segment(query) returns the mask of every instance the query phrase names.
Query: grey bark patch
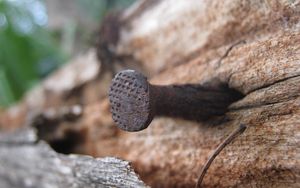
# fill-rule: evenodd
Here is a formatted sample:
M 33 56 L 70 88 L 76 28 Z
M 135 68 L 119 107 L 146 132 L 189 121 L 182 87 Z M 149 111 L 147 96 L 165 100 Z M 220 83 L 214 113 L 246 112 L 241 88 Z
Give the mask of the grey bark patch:
M 147 187 L 138 177 L 130 166 L 129 162 L 112 157 L 98 158 L 94 158 L 89 156 L 77 155 L 67 155 L 59 154 L 54 151 L 44 141 L 35 142 L 34 137 L 34 131 L 28 129 L 23 131 L 19 131 L 14 133 L 0 133 L 0 188 L 21 188 L 25 187 L 38 188 L 49 188 L 47 187 L 60 188 L 68 187 L 75 188 L 85 187 L 87 188 L 110 187 Z
M 35 130 L 31 128 L 23 128 L 12 132 L 0 132 L 0 144 L 30 144 L 36 142 L 37 140 L 36 130 Z

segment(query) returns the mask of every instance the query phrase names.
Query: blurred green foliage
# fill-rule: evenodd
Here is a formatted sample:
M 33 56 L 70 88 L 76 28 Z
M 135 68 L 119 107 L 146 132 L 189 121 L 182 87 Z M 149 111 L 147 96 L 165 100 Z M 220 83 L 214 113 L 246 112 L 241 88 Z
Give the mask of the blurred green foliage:
M 18 101 L 28 89 L 35 85 L 38 81 L 63 64 L 67 59 L 67 55 L 63 53 L 60 47 L 60 43 L 45 27 L 47 20 L 46 8 L 42 0 L 0 0 L 0 107 L 6 107 Z M 84 10 L 90 10 L 85 12 L 98 23 L 104 15 L 109 9 L 116 8 L 122 8 L 128 6 L 136 0 L 75 0 L 74 3 L 76 3 Z
M 20 99 L 25 91 L 35 85 L 38 81 L 65 61 L 65 58 L 52 39 L 50 35 L 43 26 L 46 24 L 47 18 L 43 9 L 43 4 L 39 1 L 22 1 L 0 0 L 0 106 L 7 106 Z

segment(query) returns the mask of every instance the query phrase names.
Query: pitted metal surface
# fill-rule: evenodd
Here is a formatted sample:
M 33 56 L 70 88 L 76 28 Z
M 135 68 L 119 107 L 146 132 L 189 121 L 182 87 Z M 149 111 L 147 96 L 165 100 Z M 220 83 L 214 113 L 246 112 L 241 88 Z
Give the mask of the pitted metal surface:
M 109 92 L 109 101 L 110 99 L 112 117 L 118 127 L 124 130 L 129 131 L 138 131 L 147 127 L 149 123 L 153 118 L 150 112 L 149 97 L 149 85 L 146 77 L 136 71 L 132 70 L 126 70 L 118 73 L 114 78 L 111 85 Z

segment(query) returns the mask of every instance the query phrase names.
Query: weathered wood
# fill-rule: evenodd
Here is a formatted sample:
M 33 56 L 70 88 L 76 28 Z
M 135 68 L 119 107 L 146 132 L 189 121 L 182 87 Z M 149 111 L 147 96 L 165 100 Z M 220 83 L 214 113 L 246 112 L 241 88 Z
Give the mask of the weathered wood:
M 197 59 L 201 53 L 202 62 L 206 62 L 211 59 L 222 55 L 226 45 L 230 46 L 238 41 L 245 40 L 250 41 L 257 41 L 264 38 L 270 38 L 277 33 L 291 32 L 293 31 L 297 33 L 299 30 L 299 16 L 300 14 L 299 1 L 290 1 L 286 0 L 278 1 L 261 1 L 257 0 L 251 1 L 246 1 L 232 0 L 221 3 L 217 1 L 207 1 L 187 0 L 174 3 L 172 0 L 160 0 L 156 4 L 149 7 L 144 7 L 143 12 L 130 19 L 121 30 L 121 35 L 118 47 L 118 54 L 132 54 L 134 58 L 143 64 L 146 68 L 147 72 L 156 73 L 177 65 L 187 63 L 191 60 Z M 134 14 L 130 9 L 129 13 Z M 124 17 L 129 17 L 126 13 Z
M 144 183 L 139 179 L 130 166 L 129 162 L 112 157 L 100 158 L 93 158 L 88 156 L 78 155 L 66 155 L 58 154 L 54 151 L 44 142 L 37 142 L 35 132 L 31 129 L 27 129 L 12 133 L 0 133 L 0 188 L 12 188 L 33 187 L 40 188 L 53 187 L 62 188 L 69 187 L 76 188 L 85 187 L 89 188 L 102 187 L 146 187 Z
M 75 103 L 79 101 L 90 101 L 83 104 L 83 113 L 80 119 L 71 123 L 61 121 L 57 126 L 63 129 L 72 129 L 84 135 L 84 139 L 74 147 L 76 152 L 82 152 L 95 156 L 117 156 L 132 162 L 135 168 L 145 182 L 154 187 L 191 187 L 195 185 L 200 170 L 217 145 L 241 123 L 247 124 L 248 128 L 242 135 L 224 149 L 209 168 L 202 184 L 206 187 L 300 187 L 300 154 L 299 150 L 300 140 L 299 134 L 300 128 L 300 0 L 260 1 L 259 0 L 249 1 L 229 0 L 224 2 L 191 0 L 179 1 L 163 0 L 135 9 L 139 12 L 134 13 L 134 8 L 125 13 L 121 33 L 116 52 L 118 56 L 131 56 L 134 61 L 139 63 L 151 77 L 150 82 L 154 84 L 191 84 L 222 82 L 244 95 L 244 98 L 232 104 L 224 116 L 225 122 L 204 122 L 200 123 L 168 118 L 156 118 L 145 131 L 133 134 L 118 130 L 112 121 L 107 99 L 89 100 L 87 93 L 97 93 L 93 86 L 103 82 L 93 80 L 91 86 L 80 87 L 80 92 L 71 92 L 68 96 L 75 100 L 67 100 L 63 97 L 57 97 L 58 101 L 43 90 L 43 106 L 33 100 L 26 100 L 26 107 L 21 114 L 12 110 L 0 120 L 0 124 L 7 125 L 6 120 L 14 120 L 14 117 L 41 106 L 40 111 L 44 111 L 49 107 Z M 55 85 L 46 91 L 56 91 Z M 10 125 L 20 125 L 20 123 L 13 123 Z
M 245 133 L 219 155 L 210 168 L 204 180 L 204 187 L 300 187 L 299 123 L 300 111 L 300 86 L 299 82 L 300 72 L 300 1 L 237 1 L 233 0 L 222 3 L 215 1 L 200 1 L 192 0 L 176 2 L 170 0 L 160 1 L 136 17 L 132 17 L 125 27 L 121 28 L 121 37 L 118 45 L 119 55 L 132 54 L 134 58 L 144 66 L 146 71 L 152 75 L 151 84 L 162 84 L 210 83 L 217 79 L 246 96 L 243 99 L 232 104 L 229 112 L 224 116 L 228 121 L 215 126 L 213 122 L 195 123 L 176 119 L 158 118 L 152 122 L 151 126 L 143 132 L 132 134 L 117 131 L 112 127 L 108 129 L 107 118 L 99 117 L 87 118 L 84 122 L 92 121 L 105 122 L 102 126 L 91 128 L 93 135 L 104 132 L 116 136 L 112 138 L 103 136 L 98 138 L 99 142 L 91 141 L 87 141 L 86 149 L 95 155 L 103 156 L 108 153 L 122 157 L 132 161 L 144 180 L 154 187 L 194 186 L 199 171 L 216 146 L 239 124 L 244 123 L 249 127 Z M 107 112 L 107 105 L 104 101 L 98 109 L 98 114 Z M 92 113 L 96 105 L 87 107 L 87 112 Z M 103 152 L 102 147 L 110 148 Z

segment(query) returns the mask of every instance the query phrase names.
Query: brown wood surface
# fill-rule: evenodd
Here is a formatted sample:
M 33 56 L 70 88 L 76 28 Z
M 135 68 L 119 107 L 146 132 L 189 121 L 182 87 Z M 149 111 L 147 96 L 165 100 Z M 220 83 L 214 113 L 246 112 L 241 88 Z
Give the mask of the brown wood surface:
M 151 77 L 150 82 L 154 84 L 200 84 L 220 81 L 244 95 L 242 99 L 233 103 L 224 117 L 227 121 L 222 122 L 211 121 L 198 123 L 171 118 L 156 118 L 146 130 L 136 133 L 128 133 L 118 130 L 112 121 L 106 92 L 105 81 L 91 78 L 75 90 L 66 89 L 71 97 L 54 99 L 52 95 L 48 95 L 47 100 L 43 99 L 39 103 L 26 100 L 21 105 L 23 109 L 33 109 L 36 105 L 41 107 L 39 113 L 50 107 L 57 107 L 70 104 L 81 104 L 83 109 L 81 117 L 72 122 L 62 120 L 56 123 L 58 128 L 51 132 L 53 136 L 48 142 L 63 137 L 70 130 L 79 134 L 83 138 L 74 147 L 73 152 L 83 153 L 95 156 L 116 156 L 131 162 L 143 181 L 153 187 L 193 187 L 196 183 L 200 170 L 218 144 L 242 123 L 248 126 L 245 132 L 223 150 L 208 170 L 203 183 L 204 187 L 300 187 L 300 181 L 300 56 L 300 0 L 241 1 L 237 0 L 219 1 L 204 1 L 192 0 L 180 1 L 162 0 L 150 5 L 132 8 L 123 14 L 123 24 L 120 31 L 120 38 L 116 48 L 116 56 L 130 56 L 134 62 L 139 62 L 138 67 L 147 75 Z M 0 118 L 0 126 L 6 128 L 9 122 L 17 127 L 27 117 L 23 111 L 11 110 Z M 103 89 L 93 90 L 101 84 Z M 94 97 L 99 93 L 102 97 Z M 15 119 L 21 119 L 17 124 Z M 55 87 L 46 91 L 51 92 Z

